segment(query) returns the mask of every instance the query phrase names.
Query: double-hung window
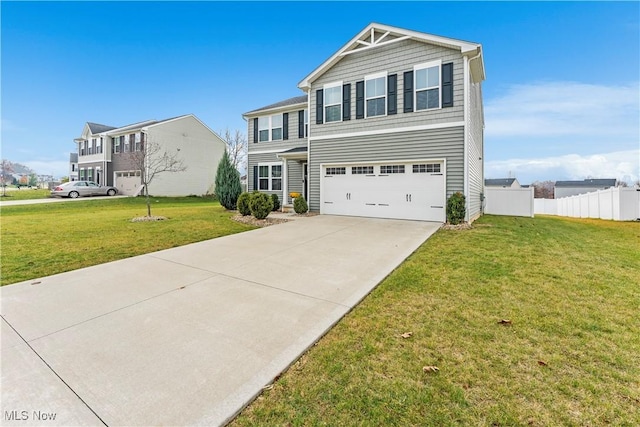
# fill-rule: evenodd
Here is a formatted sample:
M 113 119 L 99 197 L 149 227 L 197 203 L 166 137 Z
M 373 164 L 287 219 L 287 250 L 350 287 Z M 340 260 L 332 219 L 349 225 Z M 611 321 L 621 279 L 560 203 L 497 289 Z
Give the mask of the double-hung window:
M 365 77 L 365 91 L 366 113 L 366 117 L 382 116 L 386 115 L 386 92 L 387 73 L 379 73 Z
M 135 136 L 135 150 L 136 152 L 141 151 L 141 133 L 136 133 Z
M 415 85 L 415 111 L 441 108 L 440 92 L 441 80 L 440 71 L 441 73 L 441 61 L 434 62 L 417 65 L 414 67 Z
M 282 163 L 272 163 L 268 164 L 258 164 L 258 184 L 259 190 L 270 191 L 278 191 L 282 190 Z
M 282 140 L 283 122 L 283 118 L 282 113 L 278 115 L 274 115 L 270 117 L 271 123 L 271 140 Z
M 308 111 L 307 109 L 304 109 L 304 137 L 308 137 L 308 117 L 309 119 Z
M 270 117 L 260 117 L 258 120 L 258 124 L 259 142 L 264 142 L 269 141 L 270 125 Z
M 100 137 L 98 141 L 97 139 L 96 146 L 96 154 L 100 154 L 102 153 L 102 149 L 103 137 Z
M 342 117 L 342 82 L 329 84 L 324 86 L 324 101 L 325 123 L 341 121 Z

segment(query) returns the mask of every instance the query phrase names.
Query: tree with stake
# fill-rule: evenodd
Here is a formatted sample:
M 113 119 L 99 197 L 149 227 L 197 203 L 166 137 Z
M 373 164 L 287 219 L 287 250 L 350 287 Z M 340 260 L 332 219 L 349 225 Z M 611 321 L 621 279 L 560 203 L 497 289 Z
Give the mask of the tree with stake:
M 149 139 L 140 144 L 140 150 L 126 153 L 129 161 L 133 167 L 140 171 L 141 175 L 141 183 L 144 187 L 147 210 L 147 217 L 151 219 L 151 207 L 149 190 L 149 186 L 155 177 L 163 173 L 173 173 L 186 171 L 187 167 L 179 156 L 179 149 L 175 152 L 170 152 L 165 149 L 156 141 Z
M 229 210 L 236 210 L 237 199 L 242 192 L 239 173 L 232 163 L 231 159 L 227 150 L 225 152 L 218 165 L 215 181 L 215 193 L 222 206 Z

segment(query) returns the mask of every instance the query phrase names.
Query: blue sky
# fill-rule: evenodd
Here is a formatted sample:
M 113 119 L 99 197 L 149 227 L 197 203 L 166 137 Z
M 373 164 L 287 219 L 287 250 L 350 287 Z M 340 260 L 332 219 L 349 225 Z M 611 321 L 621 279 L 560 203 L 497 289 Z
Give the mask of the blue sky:
M 514 176 L 523 184 L 531 181 L 614 177 L 632 183 L 640 178 L 640 62 L 640 4 L 636 2 L 515 3 L 453 2 L 329 2 L 317 3 L 125 2 L 15 3 L 1 2 L 2 158 L 28 165 L 41 174 L 67 175 L 67 157 L 87 120 L 114 126 L 193 113 L 216 131 L 247 129 L 241 113 L 300 94 L 297 83 L 372 21 L 483 44 L 487 77 L 483 87 L 485 114 L 485 160 L 487 178 Z

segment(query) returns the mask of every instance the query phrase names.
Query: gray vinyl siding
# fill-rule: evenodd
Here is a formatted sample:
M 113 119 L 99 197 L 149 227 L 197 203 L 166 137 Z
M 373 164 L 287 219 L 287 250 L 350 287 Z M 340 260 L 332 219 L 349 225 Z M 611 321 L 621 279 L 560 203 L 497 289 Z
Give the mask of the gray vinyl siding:
M 347 55 L 325 73 L 314 81 L 309 94 L 311 109 L 309 116 L 312 137 L 355 132 L 443 123 L 460 121 L 464 121 L 464 62 L 460 52 L 452 49 L 427 44 L 411 40 L 406 40 L 385 46 Z M 412 71 L 415 65 L 440 60 L 444 63 L 453 62 L 454 84 L 454 107 L 407 113 L 403 112 L 404 99 L 403 94 L 404 85 L 403 72 Z M 356 82 L 364 80 L 365 76 L 386 71 L 388 75 L 397 74 L 397 114 L 370 118 L 356 119 Z M 334 83 L 338 81 L 351 84 L 351 119 L 347 121 L 316 124 L 316 90 L 322 89 L 324 84 Z
M 287 193 L 295 192 L 302 194 L 304 194 L 303 187 L 303 169 L 301 161 L 293 160 L 289 160 L 287 163 L 287 181 L 288 185 L 287 189 Z M 287 194 L 286 197 L 287 197 L 286 204 L 291 204 L 292 202 L 291 198 Z
M 468 93 L 469 99 L 470 111 L 468 119 L 467 131 L 468 157 L 468 178 L 467 211 L 467 220 L 471 222 L 480 216 L 482 212 L 482 207 L 481 194 L 483 193 L 484 177 L 484 165 L 483 160 L 484 156 L 483 143 L 483 116 L 481 92 L 481 83 L 474 84 L 470 80 Z
M 268 153 L 264 154 L 250 154 L 248 157 L 248 169 L 247 173 L 248 183 L 248 191 L 251 192 L 259 189 L 254 188 L 254 166 L 255 166 L 261 163 L 266 163 L 281 162 L 284 169 L 284 161 L 277 157 L 276 153 Z M 283 191 L 269 191 L 259 190 L 262 192 L 269 194 L 276 194 L 282 203 L 283 195 Z
M 302 108 L 284 111 L 289 113 L 288 123 L 289 121 L 289 139 L 254 143 L 253 141 L 254 129 L 254 118 L 258 117 L 271 116 L 276 114 L 267 114 L 248 117 L 248 152 L 254 151 L 273 150 L 280 150 L 285 151 L 292 148 L 307 146 L 307 138 L 298 138 L 298 126 L 299 122 L 298 117 L 298 113 Z M 283 112 L 279 112 L 278 114 L 283 114 Z
M 448 196 L 457 191 L 463 191 L 464 173 L 464 126 L 458 126 L 449 128 L 421 131 L 401 132 L 381 135 L 352 137 L 317 141 L 311 141 L 309 170 L 310 190 L 309 198 L 310 210 L 318 212 L 320 208 L 320 165 L 333 163 L 396 160 L 427 159 L 446 159 L 446 191 Z

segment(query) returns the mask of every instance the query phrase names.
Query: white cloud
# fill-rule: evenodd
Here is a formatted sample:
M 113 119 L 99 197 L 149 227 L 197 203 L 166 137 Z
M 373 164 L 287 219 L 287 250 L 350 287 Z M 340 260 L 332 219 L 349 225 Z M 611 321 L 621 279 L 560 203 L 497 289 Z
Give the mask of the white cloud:
M 548 157 L 525 159 L 516 159 L 489 161 L 485 163 L 485 177 L 490 178 L 500 178 L 514 175 L 522 183 L 528 183 L 538 180 L 579 180 L 587 178 L 613 178 L 630 183 L 636 182 L 640 177 L 640 150 L 629 150 L 583 156 L 578 154 L 571 154 L 553 157 Z
M 486 133 L 487 137 L 541 137 L 578 136 L 587 140 L 610 141 L 614 139 L 622 139 L 626 144 L 630 141 L 637 141 L 640 130 L 640 86 L 637 82 L 625 85 L 613 86 L 587 84 L 574 82 L 544 82 L 509 86 L 504 95 L 488 100 L 485 105 Z

